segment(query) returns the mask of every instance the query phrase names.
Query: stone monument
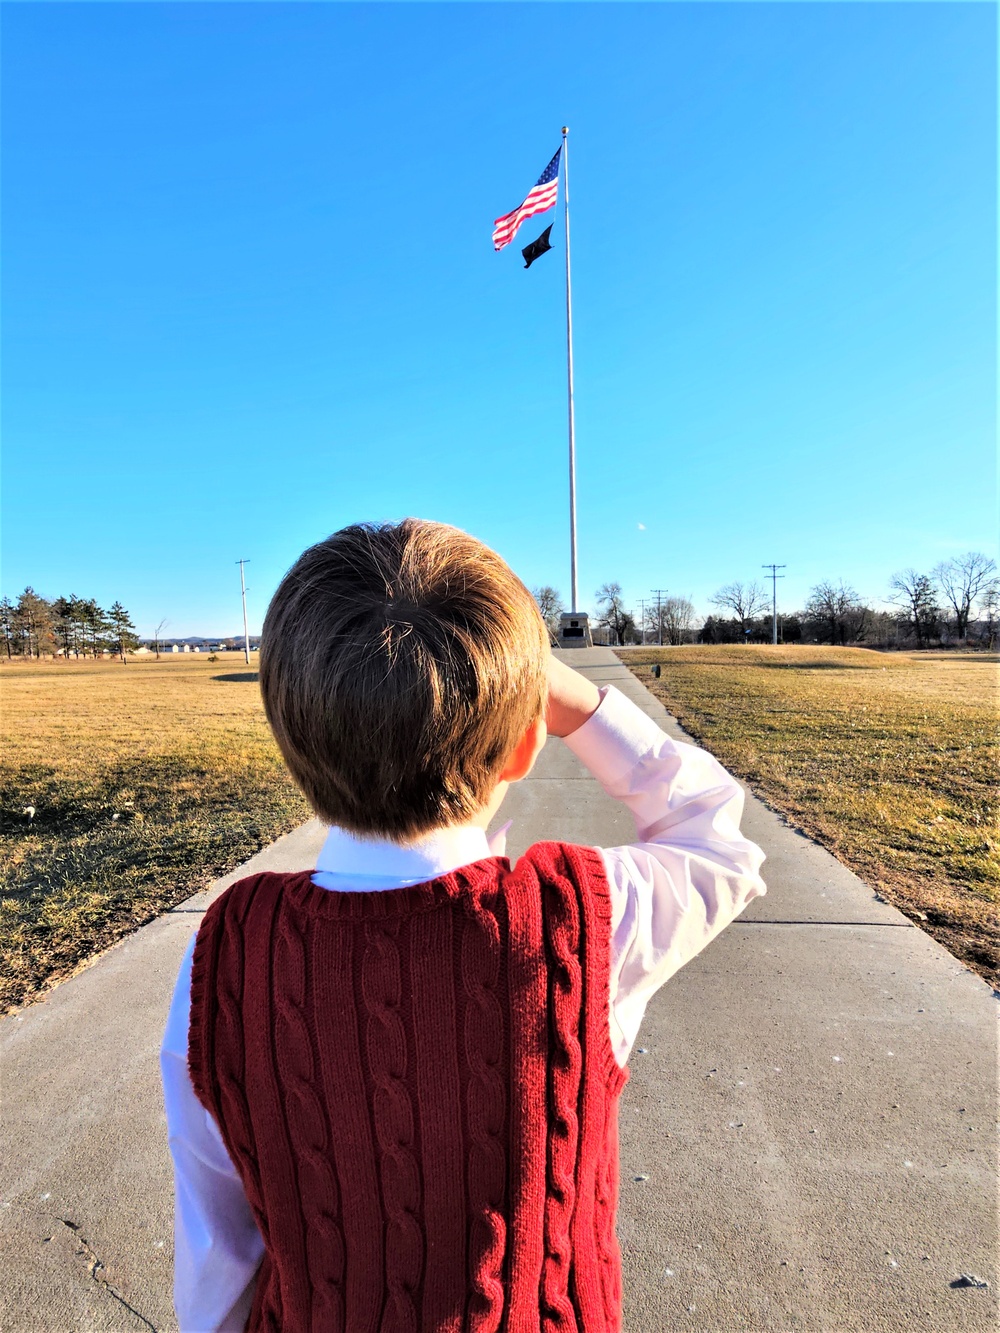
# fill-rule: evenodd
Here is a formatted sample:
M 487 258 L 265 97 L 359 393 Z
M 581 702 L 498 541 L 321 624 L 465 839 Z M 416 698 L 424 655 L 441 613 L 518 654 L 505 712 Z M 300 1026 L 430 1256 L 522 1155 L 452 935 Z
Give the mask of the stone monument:
M 557 638 L 557 646 L 564 649 L 593 647 L 593 643 L 587 613 L 574 611 L 561 613 L 559 630 Z

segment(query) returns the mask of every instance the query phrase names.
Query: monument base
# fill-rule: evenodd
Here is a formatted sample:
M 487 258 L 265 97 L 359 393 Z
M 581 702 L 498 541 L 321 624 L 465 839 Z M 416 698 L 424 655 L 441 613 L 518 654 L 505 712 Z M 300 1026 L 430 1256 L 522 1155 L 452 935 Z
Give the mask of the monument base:
M 564 613 L 560 616 L 560 624 L 556 646 L 562 649 L 579 648 L 588 648 L 593 646 L 588 614 L 575 611 Z

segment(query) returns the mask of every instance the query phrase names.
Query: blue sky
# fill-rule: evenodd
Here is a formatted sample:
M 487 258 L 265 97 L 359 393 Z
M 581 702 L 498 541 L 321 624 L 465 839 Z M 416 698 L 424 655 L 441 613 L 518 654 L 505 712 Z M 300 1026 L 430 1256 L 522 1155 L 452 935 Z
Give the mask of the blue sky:
M 146 633 L 164 616 L 172 633 L 232 633 L 240 623 L 238 557 L 246 557 L 254 629 L 279 578 L 303 547 L 349 521 L 420 515 L 461 525 L 499 549 L 527 582 L 568 590 L 562 211 L 549 253 L 525 273 L 518 250 L 556 215 L 532 220 L 502 254 L 491 250 L 492 218 L 518 204 L 571 126 L 581 602 L 613 578 L 634 602 L 656 587 L 691 596 L 702 613 L 721 583 L 762 576 L 765 561 L 787 564 L 779 601 L 791 611 L 821 578 L 843 578 L 878 601 L 893 570 L 992 545 L 995 531 L 996 175 L 996 11 L 990 4 L 104 4 L 4 5 L 4 588 L 122 600 Z

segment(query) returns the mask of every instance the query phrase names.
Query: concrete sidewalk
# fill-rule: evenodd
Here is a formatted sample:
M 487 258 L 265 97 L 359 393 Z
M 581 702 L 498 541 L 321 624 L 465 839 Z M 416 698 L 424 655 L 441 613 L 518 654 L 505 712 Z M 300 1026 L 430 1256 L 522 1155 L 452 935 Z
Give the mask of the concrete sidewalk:
M 933 1330 L 937 1333 L 984 1333 L 997 1327 L 994 1001 L 989 988 L 833 859 L 750 797 L 743 829 L 767 850 L 768 894 L 662 990 L 650 1006 L 622 1101 L 620 1234 L 624 1253 L 626 1326 L 629 1333 L 747 1330 Z M 275 843 L 238 871 L 131 936 L 41 1002 L 0 1024 L 3 1089 L 0 1328 L 35 1333 L 176 1328 L 170 1305 L 171 1189 L 155 1058 L 179 959 L 208 899 L 247 870 L 301 868 L 313 862 L 323 831 L 313 822 Z M 500 818 L 512 818 L 511 856 L 542 836 L 613 846 L 632 837 L 631 823 L 559 741 L 549 742 L 531 778 L 511 791 Z M 677 737 L 677 725 L 607 649 L 567 653 L 567 660 L 600 683 L 611 681 Z M 964 1272 L 990 1281 L 989 1290 L 953 1286 Z

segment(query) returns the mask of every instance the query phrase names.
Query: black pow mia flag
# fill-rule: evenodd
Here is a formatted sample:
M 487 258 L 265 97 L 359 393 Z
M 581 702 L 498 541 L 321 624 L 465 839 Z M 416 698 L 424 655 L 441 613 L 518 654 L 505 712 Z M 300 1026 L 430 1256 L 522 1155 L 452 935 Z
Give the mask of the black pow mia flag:
M 529 268 L 534 261 L 552 248 L 549 239 L 552 228 L 552 223 L 541 233 L 538 238 L 522 249 L 522 254 L 525 260 L 525 269 Z

